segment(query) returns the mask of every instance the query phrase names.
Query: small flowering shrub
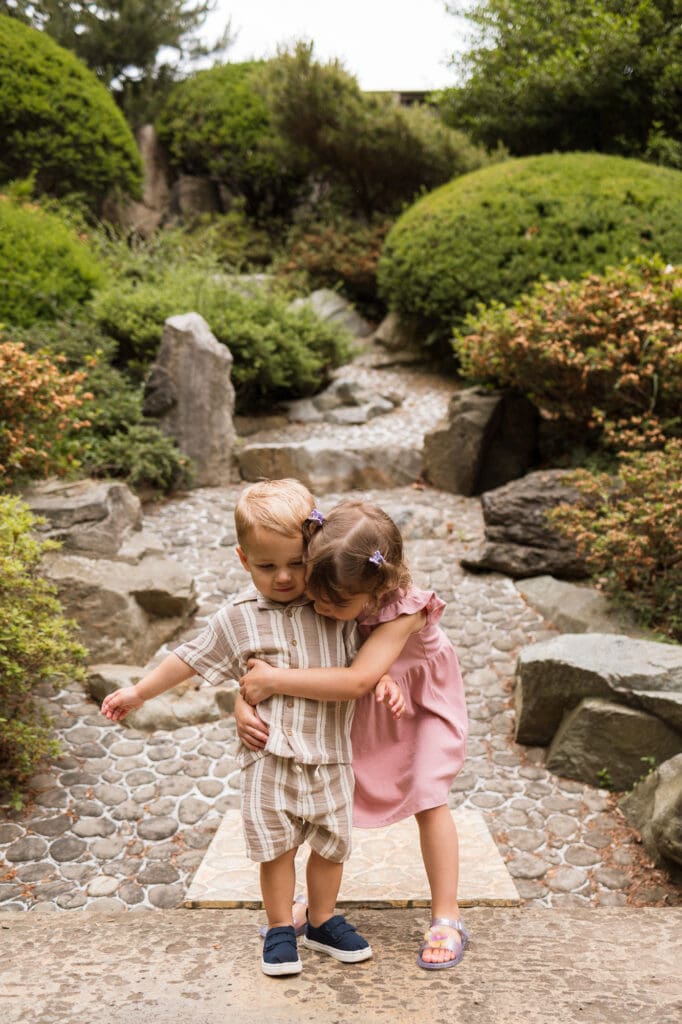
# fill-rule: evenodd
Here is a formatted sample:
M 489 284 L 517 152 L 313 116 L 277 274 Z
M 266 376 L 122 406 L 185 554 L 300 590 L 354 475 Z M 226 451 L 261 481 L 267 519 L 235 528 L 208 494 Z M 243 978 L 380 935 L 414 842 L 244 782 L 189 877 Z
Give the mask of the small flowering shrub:
M 81 666 L 86 652 L 73 638 L 73 624 L 62 617 L 61 608 L 53 587 L 40 575 L 40 563 L 43 553 L 56 545 L 35 540 L 31 533 L 36 521 L 27 506 L 16 497 L 0 496 L 0 800 L 9 799 L 14 806 L 21 806 L 21 789 L 43 759 L 59 754 L 58 746 L 51 735 L 49 717 L 35 697 L 35 690 L 60 679 L 81 678 L 83 673 Z
M 581 495 L 581 501 L 574 506 L 564 505 L 548 513 L 554 524 L 575 543 L 589 568 L 600 580 L 604 590 L 614 601 L 631 609 L 643 624 L 657 630 L 678 642 L 682 641 L 682 438 L 673 438 L 659 451 L 634 451 L 621 454 L 618 477 L 578 470 L 574 475 L 574 482 Z
M 58 366 L 59 357 L 54 361 L 44 353 L 28 354 L 23 344 L 0 338 L 0 490 L 25 477 L 65 473 L 73 464 L 73 454 L 69 442 L 69 435 L 86 425 L 87 421 L 78 419 L 76 411 L 93 396 L 80 388 L 85 377 L 83 372 L 63 373 Z
M 682 388 L 682 269 L 664 266 L 660 260 L 648 259 L 606 272 L 604 276 L 591 275 L 578 282 L 545 282 L 507 308 L 496 304 L 467 319 L 462 329 L 455 334 L 454 347 L 465 377 L 523 392 L 544 412 L 573 426 L 575 432 L 590 432 L 599 444 L 611 449 L 659 447 L 667 437 L 681 432 Z
M 290 234 L 286 253 L 275 268 L 283 275 L 300 281 L 301 286 L 311 290 L 322 288 L 338 289 L 350 300 L 356 303 L 361 310 L 369 315 L 380 315 L 384 308 L 377 298 L 377 266 L 383 242 L 391 224 L 391 220 L 384 218 L 378 219 L 369 224 L 337 216 L 334 220 L 295 227 Z

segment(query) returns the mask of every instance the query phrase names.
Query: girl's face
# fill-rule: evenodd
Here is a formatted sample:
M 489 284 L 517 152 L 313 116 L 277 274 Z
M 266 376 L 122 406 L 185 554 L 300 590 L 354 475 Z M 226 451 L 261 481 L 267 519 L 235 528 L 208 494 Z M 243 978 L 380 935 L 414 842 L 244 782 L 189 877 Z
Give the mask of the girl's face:
M 313 596 L 314 608 L 315 612 L 325 617 L 343 621 L 350 621 L 357 618 L 367 606 L 372 603 L 372 596 L 368 593 L 360 593 L 346 596 L 342 595 L 344 604 L 335 604 L 326 599 Z

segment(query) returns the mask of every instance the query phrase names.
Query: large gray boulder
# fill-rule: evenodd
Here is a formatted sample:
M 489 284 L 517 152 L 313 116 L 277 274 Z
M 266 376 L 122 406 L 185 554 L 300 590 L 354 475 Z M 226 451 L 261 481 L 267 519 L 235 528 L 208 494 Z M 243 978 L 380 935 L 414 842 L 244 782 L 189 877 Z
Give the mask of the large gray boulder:
M 169 318 L 165 323 L 158 355 L 145 386 L 144 411 L 147 416 L 156 417 L 163 432 L 176 440 L 181 451 L 193 460 L 195 486 L 212 486 L 225 485 L 233 479 L 233 450 L 236 435 L 233 422 L 234 404 L 234 391 L 231 381 L 232 356 L 228 348 L 217 341 L 203 318 L 195 312 Z
M 630 789 L 645 773 L 647 763 L 663 761 L 682 752 L 682 735 L 651 714 L 605 700 L 587 698 L 565 716 L 547 752 L 546 767 L 555 774 L 584 782 L 593 786 L 603 785 L 619 790 Z
M 540 470 L 483 494 L 481 500 L 485 526 L 485 541 L 481 549 L 462 560 L 462 565 L 470 569 L 499 571 L 516 578 L 549 574 L 559 578 L 577 579 L 588 575 L 584 562 L 578 555 L 573 543 L 561 534 L 547 521 L 547 512 L 560 504 L 573 502 L 578 498 L 577 490 L 568 482 L 569 472 L 560 470 Z
M 90 661 L 145 664 L 161 646 L 186 626 L 197 605 L 194 581 L 185 569 L 170 559 L 156 556 L 145 556 L 136 564 L 102 558 L 90 558 L 72 554 L 51 553 L 44 558 L 42 570 L 46 578 L 55 584 L 65 615 L 75 620 L 79 628 L 78 638 L 88 649 Z
M 632 791 L 620 800 L 620 806 L 628 819 L 640 832 L 645 847 L 658 863 L 673 869 L 675 876 L 682 880 L 682 753 L 662 764 L 634 787 Z
M 124 484 L 117 481 L 85 479 L 70 482 L 52 479 L 43 483 L 35 484 L 22 493 L 22 497 L 36 515 L 44 518 L 46 523 L 36 526 L 37 532 L 44 538 L 58 541 L 65 550 L 78 551 L 96 556 L 114 556 L 131 534 L 141 529 L 142 513 L 140 499 Z
M 536 459 L 538 414 L 534 406 L 524 397 L 504 391 L 487 391 L 479 386 L 453 394 L 443 422 L 424 438 L 424 471 L 426 479 L 434 486 L 453 493 L 469 496 L 491 490 L 525 474 Z
M 633 615 L 627 610 L 614 607 L 600 590 L 586 582 L 575 582 L 560 580 L 548 575 L 520 579 L 515 583 L 516 588 L 530 604 L 558 631 L 568 633 L 591 632 L 626 634 L 644 639 L 653 639 L 652 633 L 637 625 Z
M 320 320 L 332 323 L 342 327 L 353 337 L 366 337 L 370 335 L 373 329 L 372 325 L 359 314 L 348 300 L 332 289 L 318 289 L 307 296 L 293 300 L 289 307 L 295 310 L 306 308 L 311 309 Z
M 254 481 L 264 478 L 296 477 L 317 494 L 347 490 L 407 486 L 420 477 L 422 464 L 420 452 L 400 445 L 343 449 L 334 446 L 333 439 L 314 439 L 309 441 L 289 443 L 248 444 L 238 451 L 238 459 L 241 476 L 245 480 Z
M 205 685 L 199 676 L 195 677 L 146 702 L 141 708 L 128 714 L 123 723 L 126 727 L 148 731 L 174 729 L 218 720 L 233 711 L 238 687 L 237 681 L 216 686 Z M 90 667 L 87 679 L 87 688 L 90 695 L 97 703 L 101 703 L 105 696 L 120 688 L 134 685 L 142 679 L 147 670 L 138 666 L 111 664 L 97 664 Z
M 567 634 L 522 649 L 518 658 L 515 683 L 516 723 L 516 738 L 519 743 L 544 746 L 551 742 L 565 714 L 586 698 L 598 698 L 649 712 L 679 731 L 682 724 L 682 647 L 619 635 L 595 634 Z M 657 752 L 643 749 L 642 756 Z

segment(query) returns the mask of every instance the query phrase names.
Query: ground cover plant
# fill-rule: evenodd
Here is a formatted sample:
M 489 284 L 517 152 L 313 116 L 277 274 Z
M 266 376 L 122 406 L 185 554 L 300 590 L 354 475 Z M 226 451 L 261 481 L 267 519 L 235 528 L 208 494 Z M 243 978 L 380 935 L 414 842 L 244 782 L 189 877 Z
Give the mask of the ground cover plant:
M 635 256 L 659 254 L 671 264 L 682 258 L 682 172 L 633 160 L 577 152 L 509 160 L 456 179 L 417 202 L 400 217 L 387 236 L 378 269 L 380 293 L 389 306 L 405 318 L 416 318 L 444 337 L 481 303 L 510 303 L 539 279 L 578 278 L 586 272 L 599 272 Z
M 20 808 L 22 788 L 44 758 L 58 756 L 59 749 L 51 734 L 49 718 L 40 699 L 56 680 L 83 677 L 82 663 L 86 652 L 74 639 L 74 624 L 63 618 L 61 608 L 54 589 L 40 574 L 40 564 L 44 554 L 57 545 L 36 540 L 33 532 L 37 522 L 26 505 L 16 497 L 0 494 L 0 798 Z
M 672 438 L 659 450 L 626 452 L 621 455 L 617 474 L 594 474 L 582 469 L 572 476 L 581 497 L 575 505 L 561 506 L 549 514 L 553 523 L 571 539 L 607 595 L 616 603 L 632 610 L 639 621 L 670 639 L 682 643 L 682 438 Z

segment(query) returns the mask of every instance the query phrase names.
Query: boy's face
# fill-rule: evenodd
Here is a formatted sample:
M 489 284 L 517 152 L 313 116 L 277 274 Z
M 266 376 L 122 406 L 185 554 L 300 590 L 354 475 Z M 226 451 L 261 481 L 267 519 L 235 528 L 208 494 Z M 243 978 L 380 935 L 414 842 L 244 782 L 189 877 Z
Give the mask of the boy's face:
M 303 595 L 305 588 L 305 572 L 303 562 L 303 536 L 293 538 L 256 526 L 250 533 L 245 543 L 245 548 L 237 547 L 237 553 L 243 566 L 250 574 L 257 590 L 266 598 L 276 602 L 287 603 Z

